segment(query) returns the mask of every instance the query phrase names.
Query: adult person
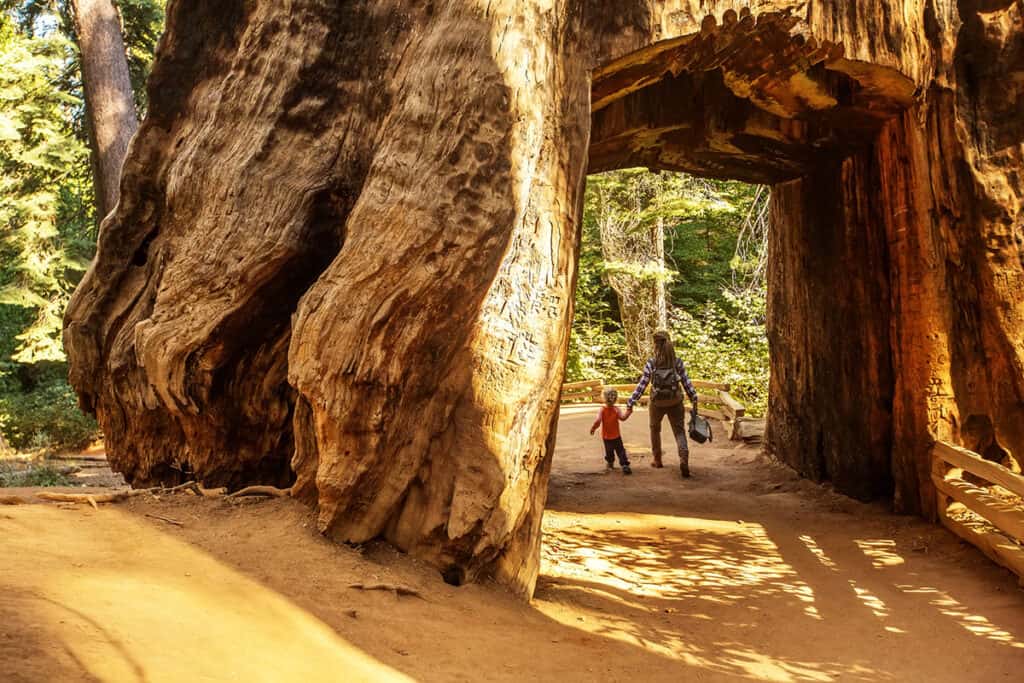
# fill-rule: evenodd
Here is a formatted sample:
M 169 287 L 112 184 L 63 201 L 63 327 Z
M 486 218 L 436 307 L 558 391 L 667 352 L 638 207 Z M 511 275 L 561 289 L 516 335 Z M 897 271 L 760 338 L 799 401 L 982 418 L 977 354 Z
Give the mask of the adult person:
M 681 386 L 692 403 L 692 415 L 697 415 L 698 397 L 681 359 L 676 357 L 669 333 L 659 330 L 654 336 L 654 353 L 644 366 L 643 373 L 635 390 L 627 402 L 627 417 L 632 413 L 633 407 L 640 399 L 648 385 L 652 384 L 649 409 L 650 433 L 653 457 L 652 467 L 663 468 L 662 457 L 661 432 L 662 419 L 667 415 L 677 444 L 681 477 L 690 478 L 689 455 Z

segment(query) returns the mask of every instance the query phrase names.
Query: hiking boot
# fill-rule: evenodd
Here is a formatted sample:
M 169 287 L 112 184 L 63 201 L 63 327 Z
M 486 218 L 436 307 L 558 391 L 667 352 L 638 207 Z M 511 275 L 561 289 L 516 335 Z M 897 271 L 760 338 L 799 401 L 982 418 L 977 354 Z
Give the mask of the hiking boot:
M 606 469 L 609 470 L 613 470 L 614 468 L 614 462 L 612 462 L 606 461 Z
M 690 472 L 688 464 L 688 454 L 680 459 L 680 473 L 683 478 L 690 478 Z
M 653 461 L 652 459 L 651 466 L 654 468 L 662 468 L 663 466 L 662 460 L 660 456 L 654 456 Z
M 622 467 L 622 471 L 624 475 L 631 475 L 632 471 L 629 465 L 625 465 Z

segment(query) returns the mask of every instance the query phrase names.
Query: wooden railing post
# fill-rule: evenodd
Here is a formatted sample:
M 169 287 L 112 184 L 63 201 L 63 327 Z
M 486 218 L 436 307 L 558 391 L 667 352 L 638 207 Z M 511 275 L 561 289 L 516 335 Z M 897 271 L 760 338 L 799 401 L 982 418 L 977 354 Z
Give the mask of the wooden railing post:
M 956 535 L 977 547 L 993 561 L 1013 571 L 1024 586 L 1024 514 L 1024 477 L 998 464 L 985 460 L 975 453 L 944 442 L 936 442 L 932 450 L 932 481 L 936 489 L 937 510 L 939 522 Z M 991 484 L 978 486 L 963 479 L 965 471 Z M 1008 492 L 1008 496 L 998 494 L 999 487 Z

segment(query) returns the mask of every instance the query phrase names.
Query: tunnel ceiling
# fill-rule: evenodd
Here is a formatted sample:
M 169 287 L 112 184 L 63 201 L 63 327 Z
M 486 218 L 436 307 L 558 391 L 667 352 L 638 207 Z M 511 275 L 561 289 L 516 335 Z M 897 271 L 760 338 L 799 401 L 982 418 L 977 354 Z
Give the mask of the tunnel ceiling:
M 915 88 L 912 81 L 891 68 L 845 59 L 843 45 L 817 41 L 800 33 L 800 20 L 787 12 L 764 13 L 755 18 L 747 11 L 726 13 L 721 24 L 709 15 L 698 33 L 656 44 L 596 69 L 592 80 L 592 121 L 589 173 L 643 165 L 655 170 L 677 170 L 710 177 L 736 179 L 754 183 L 778 183 L 808 174 L 821 161 L 845 156 L 873 139 L 884 122 L 912 104 Z

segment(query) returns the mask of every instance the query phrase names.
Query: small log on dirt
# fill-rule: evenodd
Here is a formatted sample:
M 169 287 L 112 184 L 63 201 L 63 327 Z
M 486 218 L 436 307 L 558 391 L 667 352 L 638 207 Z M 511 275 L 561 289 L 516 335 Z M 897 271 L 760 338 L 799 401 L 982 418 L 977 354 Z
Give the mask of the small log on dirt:
M 31 502 L 24 497 L 18 496 L 5 495 L 0 497 L 0 505 L 14 505 L 27 504 Z
M 45 500 L 60 502 L 83 503 L 89 504 L 95 507 L 97 503 L 111 503 L 121 501 L 133 496 L 152 491 L 156 489 L 146 489 L 144 490 L 128 490 L 99 494 L 75 494 L 55 492 L 39 492 L 35 494 L 37 498 Z
M 410 587 L 397 584 L 383 583 L 363 584 L 365 583 L 354 583 L 349 585 L 350 588 L 366 591 L 380 590 L 381 591 L 393 592 L 397 596 L 410 596 L 424 599 L 420 592 Z
M 54 454 L 46 457 L 46 460 L 69 461 L 95 462 L 100 463 L 107 463 L 107 457 L 104 455 L 68 454 Z

